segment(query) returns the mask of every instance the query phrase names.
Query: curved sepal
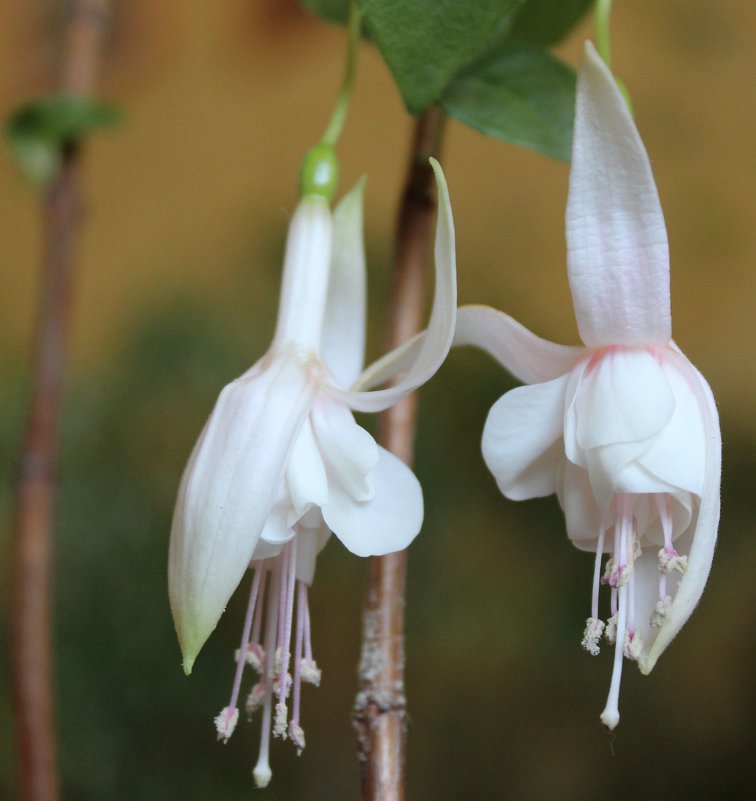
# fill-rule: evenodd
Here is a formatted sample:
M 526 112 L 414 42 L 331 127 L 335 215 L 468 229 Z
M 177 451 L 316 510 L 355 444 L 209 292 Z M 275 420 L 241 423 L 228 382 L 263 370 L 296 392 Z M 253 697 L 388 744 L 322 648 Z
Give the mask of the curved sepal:
M 578 81 L 572 160 L 566 218 L 569 279 L 581 338 L 590 348 L 613 344 L 668 344 L 671 338 L 671 324 L 668 243 L 664 219 L 648 156 L 626 103 L 612 75 L 591 43 L 587 42 Z
M 454 332 L 456 300 L 456 264 L 454 226 L 447 185 L 442 169 L 436 159 L 430 159 L 438 187 L 438 216 L 435 245 L 435 289 L 430 321 L 414 361 L 399 382 L 389 388 L 367 391 L 342 391 L 336 390 L 335 394 L 343 400 L 354 410 L 370 412 L 376 412 L 388 408 L 430 379 L 441 365 L 450 349 Z
M 333 214 L 333 235 L 328 292 L 323 327 L 321 354 L 325 363 L 341 388 L 349 389 L 358 377 L 364 365 L 364 356 L 366 321 L 366 264 L 363 234 L 363 198 L 365 182 L 364 177 L 337 205 Z
M 559 345 L 538 337 L 507 314 L 484 305 L 469 305 L 458 308 L 453 347 L 469 345 L 477 347 L 488 353 L 516 378 L 528 385 L 550 381 L 568 373 L 577 363 L 584 353 L 584 348 Z
M 174 621 L 184 659 L 184 671 L 189 673 L 200 649 L 216 625 L 229 599 L 250 563 L 264 525 L 276 498 L 290 448 L 308 410 L 316 389 L 316 383 L 309 377 L 307 368 L 296 355 L 285 353 L 276 357 L 262 369 L 256 368 L 224 388 L 190 458 L 181 482 L 173 518 L 169 551 L 169 594 Z
M 710 571 L 717 539 L 720 509 L 721 455 L 722 445 L 718 414 L 710 386 L 693 365 L 689 364 L 705 427 L 706 447 L 705 479 L 695 529 L 688 557 L 687 568 L 679 585 L 671 606 L 655 639 L 646 653 L 642 654 L 638 665 L 644 674 L 650 673 L 662 653 L 677 634 L 693 612 L 703 592 Z

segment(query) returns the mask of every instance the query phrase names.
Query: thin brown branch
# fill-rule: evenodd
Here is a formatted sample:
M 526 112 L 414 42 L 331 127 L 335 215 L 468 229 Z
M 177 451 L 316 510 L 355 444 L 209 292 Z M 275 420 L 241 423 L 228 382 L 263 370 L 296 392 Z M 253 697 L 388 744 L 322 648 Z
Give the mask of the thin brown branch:
M 404 774 L 407 721 L 404 681 L 404 620 L 407 559 L 406 551 L 370 559 L 367 594 L 364 613 L 362 654 L 359 671 L 360 689 L 355 705 L 354 722 L 357 732 L 363 801 L 404 801 Z M 438 154 L 442 125 L 442 113 L 436 108 L 431 108 L 420 117 L 415 128 L 408 174 L 400 206 L 394 262 L 394 277 L 388 338 L 389 348 L 397 346 L 420 330 L 426 303 L 426 268 L 431 247 L 436 204 L 433 173 L 427 159 Z M 409 465 L 413 458 L 417 399 L 414 393 L 385 412 L 380 419 L 380 443 Z
M 34 359 L 33 387 L 19 463 L 12 562 L 12 650 L 19 801 L 57 801 L 59 794 L 56 760 L 51 645 L 52 550 L 51 532 L 55 492 L 60 402 L 64 383 L 66 345 L 75 243 L 80 228 L 79 147 L 73 142 L 64 152 L 60 168 L 46 194 L 42 208 L 44 240 Z M 108 6 L 107 0 L 90 0 L 75 5 L 69 22 L 61 72 L 61 90 L 70 95 L 86 96 L 93 90 L 99 48 Z

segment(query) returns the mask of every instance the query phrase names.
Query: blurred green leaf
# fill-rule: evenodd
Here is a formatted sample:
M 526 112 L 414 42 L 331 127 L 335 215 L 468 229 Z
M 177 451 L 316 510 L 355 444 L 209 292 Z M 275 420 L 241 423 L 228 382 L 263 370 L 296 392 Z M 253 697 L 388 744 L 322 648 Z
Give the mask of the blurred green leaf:
M 502 21 L 514 14 L 523 0 L 480 0 L 474 3 L 463 3 L 458 0 L 362 0 L 361 5 L 365 22 L 373 39 L 380 50 L 396 81 L 406 105 L 411 113 L 417 114 L 438 100 L 454 75 L 486 46 Z
M 511 39 L 537 45 L 552 45 L 562 40 L 581 19 L 593 4 L 595 0 L 526 0 L 514 18 L 509 35 Z
M 39 99 L 24 105 L 12 114 L 7 125 L 7 133 L 14 156 L 25 174 L 34 183 L 44 184 L 52 178 L 59 164 L 64 147 L 94 130 L 111 127 L 118 123 L 121 116 L 119 112 L 111 107 L 96 101 L 62 95 L 57 95 Z
M 570 155 L 575 93 L 575 76 L 572 69 L 543 50 L 519 44 L 509 44 L 487 54 L 463 70 L 453 81 L 441 99 L 441 105 L 447 114 L 483 133 L 539 152 L 556 159 L 569 161 Z
M 346 24 L 351 0 L 299 0 L 300 5 L 312 13 L 326 20 L 342 24 Z

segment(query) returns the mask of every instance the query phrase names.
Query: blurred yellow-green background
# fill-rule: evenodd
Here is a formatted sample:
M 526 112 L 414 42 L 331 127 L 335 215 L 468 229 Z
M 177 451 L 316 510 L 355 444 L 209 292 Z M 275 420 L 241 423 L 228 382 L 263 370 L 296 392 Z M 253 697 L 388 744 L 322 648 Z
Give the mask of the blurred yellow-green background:
M 226 701 L 242 610 L 236 598 L 189 679 L 182 675 L 164 587 L 167 536 L 174 495 L 185 459 L 220 387 L 256 360 L 272 333 L 283 239 L 295 201 L 299 158 L 322 132 L 340 78 L 344 33 L 307 16 L 290 0 L 116 1 L 101 79 L 102 95 L 123 110 L 126 120 L 116 131 L 97 135 L 86 148 L 87 217 L 78 266 L 57 523 L 56 681 L 64 797 L 79 800 L 237 799 L 251 794 L 258 726 L 241 726 L 227 746 L 216 745 L 211 719 Z M 422 394 L 417 470 L 427 496 L 425 529 L 411 549 L 408 609 L 409 798 L 420 799 L 744 799 L 753 797 L 755 625 L 752 571 L 756 568 L 754 313 L 755 6 L 748 1 L 616 0 L 613 21 L 613 65 L 632 94 L 638 124 L 651 157 L 670 232 L 675 340 L 709 380 L 719 404 L 725 445 L 721 538 L 710 583 L 699 609 L 649 679 L 627 666 L 621 700 L 623 722 L 612 737 L 597 722 L 609 683 L 610 655 L 591 659 L 578 646 L 590 599 L 591 559 L 568 546 L 554 498 L 519 504 L 504 502 L 482 463 L 477 445 L 488 408 L 512 381 L 479 353 L 457 352 Z M 567 343 L 578 341 L 564 269 L 564 225 L 568 166 L 481 136 L 451 121 L 442 153 L 457 224 L 460 300 L 500 306 L 546 338 Z M 323 686 L 303 699 L 308 748 L 298 761 L 284 744 L 275 749 L 270 799 L 351 799 L 358 795 L 349 710 L 355 691 L 364 564 L 332 542 L 321 559 L 312 596 L 317 656 L 324 670 Z M 353 105 L 340 148 L 344 188 L 367 173 L 366 217 L 371 289 L 371 356 L 380 354 L 395 213 L 412 123 L 376 50 L 364 46 Z M 0 320 L 1 557 L 7 550 L 11 479 L 26 396 L 40 244 L 39 199 L 17 172 L 6 149 L 0 156 Z M 0 114 L 55 87 L 64 3 L 0 2 Z M 13 798 L 13 761 L 7 662 L 0 664 L 0 798 Z M 574 66 L 591 27 L 588 19 L 558 51 Z M 7 624 L 2 616 L 2 652 L 7 654 Z

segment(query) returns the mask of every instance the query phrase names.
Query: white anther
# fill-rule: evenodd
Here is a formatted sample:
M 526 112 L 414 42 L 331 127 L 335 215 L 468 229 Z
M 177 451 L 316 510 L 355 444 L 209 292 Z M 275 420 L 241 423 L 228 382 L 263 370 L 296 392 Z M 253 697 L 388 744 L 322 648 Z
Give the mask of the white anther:
M 676 570 L 681 573 L 686 572 L 689 557 L 679 554 L 673 549 L 662 548 L 658 553 L 659 567 L 659 571 L 664 574 L 668 574 Z
M 262 681 L 253 686 L 247 697 L 245 705 L 245 710 L 249 719 L 263 705 L 266 693 L 266 684 Z
M 276 737 L 285 738 L 287 731 L 287 723 L 288 713 L 287 704 L 278 702 L 275 707 L 275 712 L 273 728 L 273 735 Z
M 296 722 L 292 720 L 289 725 L 288 731 L 289 735 L 289 739 L 293 742 L 297 750 L 297 755 L 301 755 L 301 753 L 305 747 L 305 736 L 303 728 Z
M 228 706 L 223 708 L 219 714 L 214 718 L 214 722 L 219 740 L 223 740 L 224 744 L 231 737 L 238 721 L 239 713 L 238 708 Z
M 597 618 L 589 617 L 586 621 L 582 642 L 582 647 L 592 655 L 598 655 L 600 651 L 598 643 L 606 626 L 603 621 Z
M 671 596 L 667 596 L 662 600 L 658 601 L 656 605 L 655 610 L 651 617 L 651 626 L 658 628 L 662 626 L 669 613 L 672 602 Z
M 639 659 L 643 649 L 643 641 L 638 631 L 626 633 L 623 647 L 623 651 L 625 658 L 635 661 Z
M 614 644 L 616 641 L 618 615 L 616 614 L 607 619 L 604 631 L 604 635 L 606 639 L 610 644 Z
M 317 687 L 320 685 L 322 673 L 314 660 L 302 659 L 300 664 L 300 668 L 302 681 Z

